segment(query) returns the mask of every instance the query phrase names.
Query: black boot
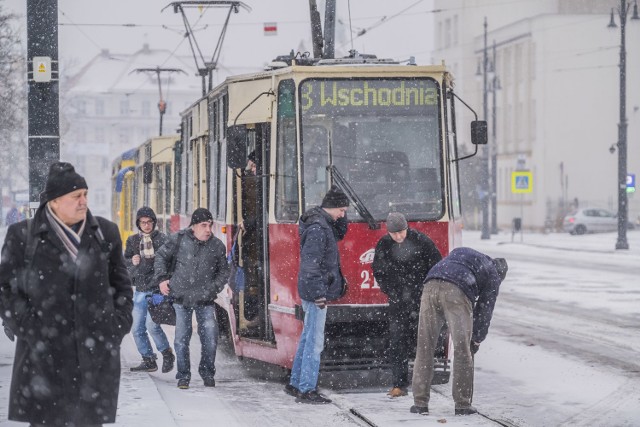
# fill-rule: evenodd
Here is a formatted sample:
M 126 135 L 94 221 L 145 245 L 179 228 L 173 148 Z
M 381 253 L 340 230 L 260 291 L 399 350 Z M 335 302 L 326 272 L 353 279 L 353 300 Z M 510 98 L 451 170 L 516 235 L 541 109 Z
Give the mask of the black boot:
M 175 356 L 173 353 L 171 348 L 169 348 L 162 352 L 163 358 L 162 371 L 163 373 L 167 373 L 171 371 L 173 369 L 175 360 Z
M 150 357 L 143 357 L 143 358 L 142 362 L 138 366 L 130 368 L 130 371 L 135 372 L 154 372 L 158 370 L 158 367 L 156 362 L 154 358 Z

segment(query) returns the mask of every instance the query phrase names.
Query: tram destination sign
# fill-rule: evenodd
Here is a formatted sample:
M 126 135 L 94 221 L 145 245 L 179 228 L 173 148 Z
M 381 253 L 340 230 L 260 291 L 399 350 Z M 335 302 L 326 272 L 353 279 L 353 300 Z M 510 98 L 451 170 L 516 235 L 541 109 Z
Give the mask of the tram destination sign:
M 321 80 L 305 80 L 300 87 L 300 96 L 301 108 L 305 114 L 319 114 L 333 112 L 339 109 L 344 112 L 358 112 L 384 110 L 386 114 L 391 115 L 415 111 L 415 114 L 424 114 L 425 108 L 436 109 L 438 102 L 438 88 L 436 82 L 431 79 L 325 79 Z

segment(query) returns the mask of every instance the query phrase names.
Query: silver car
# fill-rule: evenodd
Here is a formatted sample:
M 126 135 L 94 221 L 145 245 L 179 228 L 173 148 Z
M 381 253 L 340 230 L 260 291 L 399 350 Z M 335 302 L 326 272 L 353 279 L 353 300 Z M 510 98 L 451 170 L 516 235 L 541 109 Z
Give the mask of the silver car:
M 587 233 L 616 231 L 618 226 L 618 219 L 616 214 L 607 210 L 598 208 L 584 208 L 575 211 L 565 217 L 563 223 L 563 229 L 571 234 L 581 235 Z

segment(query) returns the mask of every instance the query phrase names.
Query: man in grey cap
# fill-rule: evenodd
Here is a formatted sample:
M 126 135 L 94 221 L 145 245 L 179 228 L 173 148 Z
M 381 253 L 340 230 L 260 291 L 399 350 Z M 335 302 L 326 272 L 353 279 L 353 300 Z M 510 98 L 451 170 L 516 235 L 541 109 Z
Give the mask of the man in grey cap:
M 451 251 L 449 255 L 433 267 L 428 275 L 421 298 L 417 352 L 414 366 L 413 385 L 414 405 L 410 408 L 410 412 L 425 415 L 429 413 L 428 406 L 434 364 L 433 355 L 440 330 L 445 323 L 448 325 L 454 348 L 452 394 L 455 404 L 455 415 L 471 415 L 478 412 L 471 404 L 473 392 L 473 356 L 478 350 L 481 342 L 486 338 L 500 285 L 506 276 L 508 265 L 504 258 L 492 258 L 471 248 L 461 247 Z
M 409 227 L 404 214 L 397 212 L 390 212 L 387 218 L 387 233 L 377 243 L 372 267 L 375 278 L 382 292 L 388 296 L 389 302 L 388 316 L 389 322 L 389 347 L 387 351 L 392 366 L 392 386 L 387 395 L 393 398 L 408 395 L 407 389 L 409 384 L 408 371 L 408 362 L 416 346 L 417 329 L 422 287 L 429 271 L 442 257 L 433 241 L 426 235 Z

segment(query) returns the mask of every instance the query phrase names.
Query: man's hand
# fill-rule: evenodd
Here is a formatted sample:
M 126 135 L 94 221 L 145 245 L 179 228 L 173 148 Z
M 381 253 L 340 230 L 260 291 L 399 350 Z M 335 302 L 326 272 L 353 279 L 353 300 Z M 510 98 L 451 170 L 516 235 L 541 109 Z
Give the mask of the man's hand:
M 133 265 L 136 266 L 140 264 L 141 259 L 140 255 L 133 255 L 132 259 L 131 260 Z
M 470 344 L 470 348 L 472 355 L 475 355 L 479 349 L 480 345 L 480 343 L 478 343 L 472 340 Z
M 324 309 L 326 307 L 327 303 L 327 302 L 326 298 L 322 297 L 323 298 L 319 298 L 314 301 L 315 305 L 320 309 Z
M 170 295 L 169 294 L 169 280 L 165 280 L 159 284 L 159 288 L 162 294 L 166 296 Z

